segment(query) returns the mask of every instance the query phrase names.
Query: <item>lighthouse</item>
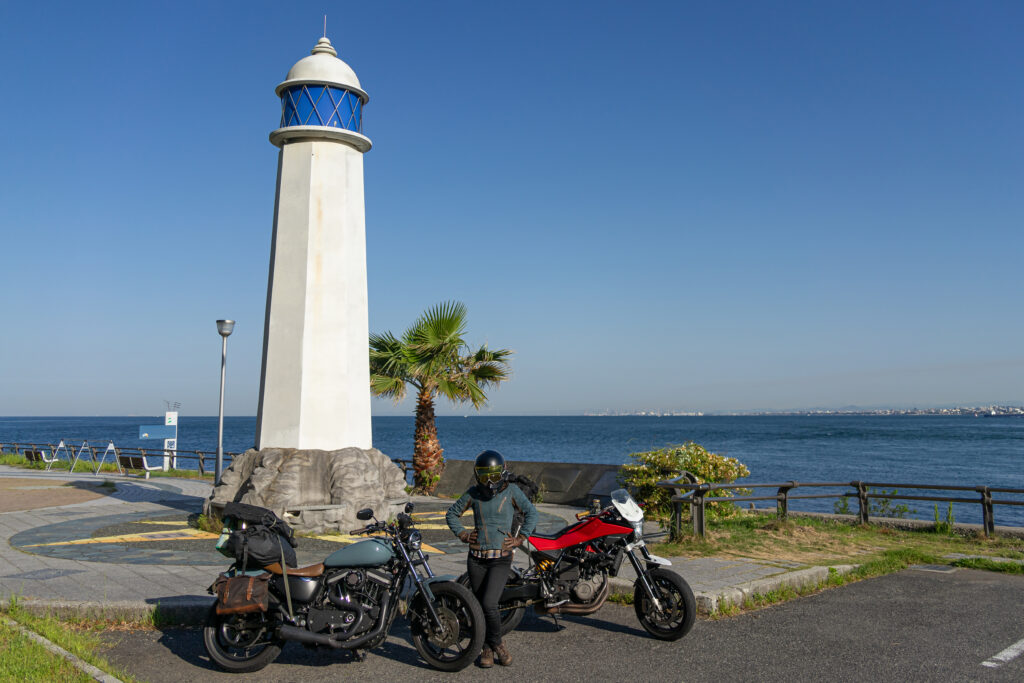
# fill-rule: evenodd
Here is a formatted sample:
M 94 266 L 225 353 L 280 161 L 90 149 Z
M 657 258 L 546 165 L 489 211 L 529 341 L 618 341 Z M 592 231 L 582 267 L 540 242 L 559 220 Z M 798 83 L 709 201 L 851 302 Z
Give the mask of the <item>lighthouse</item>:
M 333 450 L 350 447 L 368 449 L 372 447 L 368 354 L 368 311 L 365 230 L 363 156 L 373 144 L 362 132 L 362 113 L 369 98 L 352 69 L 343 62 L 326 36 L 319 40 L 310 55 L 295 63 L 275 92 L 281 101 L 280 126 L 270 133 L 270 142 L 279 148 L 256 439 L 256 449 L 280 448 Z

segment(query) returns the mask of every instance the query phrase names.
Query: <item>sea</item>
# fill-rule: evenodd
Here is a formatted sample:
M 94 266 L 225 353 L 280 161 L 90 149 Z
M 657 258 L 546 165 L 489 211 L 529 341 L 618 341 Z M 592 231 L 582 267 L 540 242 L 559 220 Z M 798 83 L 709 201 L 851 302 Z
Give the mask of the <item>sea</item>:
M 868 481 L 907 484 L 970 485 L 1024 489 L 1024 417 L 819 415 L 799 416 L 473 416 L 444 416 L 437 418 L 438 433 L 446 458 L 471 459 L 483 449 L 497 449 L 509 460 L 570 462 L 620 465 L 630 461 L 630 454 L 688 441 L 696 442 L 713 452 L 736 458 L 751 470 L 746 482 L 765 483 L 788 481 Z M 159 442 L 139 440 L 139 426 L 161 424 L 162 416 L 137 417 L 0 417 L 0 442 L 81 443 L 159 449 Z M 373 417 L 373 445 L 394 458 L 411 458 L 414 422 L 412 415 Z M 178 449 L 216 451 L 217 417 L 183 417 L 179 418 Z M 225 417 L 224 451 L 241 452 L 253 446 L 256 417 Z M 995 506 L 995 524 L 1024 527 L 1024 506 Z M 955 521 L 980 523 L 980 504 L 955 504 Z M 793 510 L 832 511 L 832 500 L 792 501 Z M 935 503 L 908 501 L 915 518 L 933 519 Z M 996 494 L 995 499 L 1024 500 L 1022 495 Z M 945 519 L 946 504 L 939 503 L 940 516 Z M 978 494 L 965 492 L 952 494 L 972 498 Z M 760 494 L 774 494 L 774 489 L 760 489 Z

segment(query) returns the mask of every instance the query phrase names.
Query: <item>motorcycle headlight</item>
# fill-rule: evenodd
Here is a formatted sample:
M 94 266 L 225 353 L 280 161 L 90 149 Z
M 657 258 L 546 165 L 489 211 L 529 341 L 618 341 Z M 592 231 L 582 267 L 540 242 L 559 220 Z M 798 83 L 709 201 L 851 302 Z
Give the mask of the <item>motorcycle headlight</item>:
M 412 550 L 420 550 L 422 543 L 422 537 L 421 533 L 417 530 L 412 530 L 409 535 L 407 545 Z
M 642 539 L 643 535 L 643 519 L 631 523 L 634 529 L 634 535 L 637 540 Z

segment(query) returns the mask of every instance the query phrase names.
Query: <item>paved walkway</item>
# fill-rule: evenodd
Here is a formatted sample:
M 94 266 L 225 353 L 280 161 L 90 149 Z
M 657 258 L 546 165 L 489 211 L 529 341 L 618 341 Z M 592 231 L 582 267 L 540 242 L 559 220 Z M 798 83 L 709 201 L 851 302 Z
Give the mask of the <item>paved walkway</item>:
M 79 503 L 0 513 L 0 599 L 7 600 L 10 596 L 73 608 L 145 610 L 155 605 L 195 613 L 208 604 L 207 587 L 229 562 L 212 550 L 212 537 L 181 540 L 174 535 L 188 530 L 182 521 L 160 522 L 199 512 L 212 487 L 209 481 L 163 478 L 147 480 L 111 475 L 48 473 L 0 466 L 0 478 L 34 478 L 51 483 L 113 481 L 117 489 L 102 497 Z M 735 601 L 752 592 L 763 592 L 787 583 L 816 582 L 825 576 L 826 569 L 792 571 L 792 564 L 741 559 L 697 558 L 672 558 L 674 569 L 688 580 L 704 609 L 713 609 L 722 598 Z M 465 564 L 464 546 L 451 540 L 445 529 L 432 519 L 437 547 L 446 554 L 431 554 L 431 564 L 436 574 L 462 574 Z M 125 540 L 97 542 L 93 535 L 109 538 L 103 530 L 142 524 L 156 524 L 168 540 L 150 543 Z M 575 510 L 564 506 L 540 505 L 543 530 L 554 530 L 574 519 Z M 439 499 L 417 498 L 417 510 L 434 509 L 437 517 L 448 503 Z M 615 588 L 629 591 L 634 577 L 631 567 L 624 563 Z M 202 542 L 202 551 L 185 552 L 175 549 L 175 540 L 185 543 Z M 299 546 L 299 561 L 303 564 L 321 561 L 323 553 L 313 555 Z M 50 489 L 40 488 L 37 493 L 44 498 Z

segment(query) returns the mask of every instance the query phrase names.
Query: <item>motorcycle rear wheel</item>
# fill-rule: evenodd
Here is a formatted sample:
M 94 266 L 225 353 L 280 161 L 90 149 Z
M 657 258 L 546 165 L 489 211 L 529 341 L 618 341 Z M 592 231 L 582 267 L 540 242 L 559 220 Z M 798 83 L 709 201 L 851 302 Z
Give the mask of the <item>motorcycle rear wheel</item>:
M 662 640 L 673 641 L 684 637 L 691 629 L 695 621 L 696 607 L 694 595 L 686 581 L 673 571 L 658 568 L 648 571 L 648 577 L 663 609 L 659 613 L 638 580 L 635 585 L 634 598 L 634 608 L 638 619 L 645 630 L 654 637 Z
M 412 605 L 418 615 L 414 618 L 412 633 L 413 644 L 423 659 L 433 668 L 447 672 L 459 671 L 470 665 L 481 651 L 485 635 L 485 627 L 482 609 L 470 590 L 453 581 L 431 583 L 430 589 L 434 596 L 434 607 L 445 627 L 443 631 L 435 632 L 426 605 L 422 604 L 423 594 L 419 595 L 419 605 Z
M 501 620 L 501 635 L 503 636 L 516 629 L 524 617 L 526 611 L 526 607 L 509 607 L 507 603 L 498 602 L 498 607 Z M 464 573 L 457 578 L 458 583 L 472 591 L 471 584 L 468 573 Z
M 203 643 L 209 657 L 219 668 L 232 673 L 246 673 L 261 670 L 277 658 L 281 651 L 283 642 L 270 635 L 270 625 L 266 613 L 260 612 L 243 614 L 217 615 L 215 605 L 210 608 L 203 631 Z

